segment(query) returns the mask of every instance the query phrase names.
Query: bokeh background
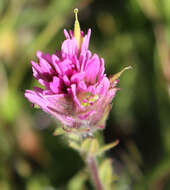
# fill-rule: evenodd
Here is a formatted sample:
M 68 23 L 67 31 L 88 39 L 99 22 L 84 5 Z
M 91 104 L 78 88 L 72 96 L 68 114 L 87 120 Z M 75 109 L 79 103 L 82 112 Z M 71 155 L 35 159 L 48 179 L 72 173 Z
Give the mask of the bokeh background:
M 120 90 L 113 102 L 113 107 L 108 120 L 106 128 L 101 133 L 105 143 L 112 142 L 117 139 L 121 141 L 117 147 L 105 154 L 113 162 L 113 169 L 117 178 L 115 185 L 115 190 L 170 190 L 170 184 L 170 69 L 170 0 L 121 0 L 117 1 L 91 0 L 0 0 L 0 190 L 93 190 L 92 184 L 82 175 L 77 175 L 84 167 L 84 163 L 76 151 L 68 147 L 65 137 L 52 135 L 57 124 L 53 119 L 40 110 L 32 108 L 30 103 L 24 97 L 24 91 L 33 87 L 36 83 L 32 76 L 30 60 L 36 60 L 35 54 L 37 50 L 54 53 L 56 49 L 60 49 L 61 44 L 64 39 L 63 29 L 73 28 L 74 18 L 73 11 L 74 7 L 79 7 L 79 18 L 82 29 L 86 32 L 88 28 L 92 28 L 92 33 L 90 47 L 92 51 L 97 53 L 105 59 L 107 75 L 113 74 L 130 65 L 134 68 L 125 72 L 122 76 L 119 84 Z

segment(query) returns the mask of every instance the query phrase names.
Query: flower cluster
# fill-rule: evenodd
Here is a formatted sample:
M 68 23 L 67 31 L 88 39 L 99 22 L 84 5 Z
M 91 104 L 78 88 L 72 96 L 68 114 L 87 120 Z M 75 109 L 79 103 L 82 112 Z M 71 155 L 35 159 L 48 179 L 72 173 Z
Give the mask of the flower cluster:
M 120 74 L 109 79 L 104 72 L 105 70 L 104 59 L 99 57 L 97 54 L 92 54 L 88 48 L 90 39 L 91 32 L 90 28 L 85 36 L 80 29 L 77 17 L 77 10 L 75 10 L 76 18 L 74 32 L 70 31 L 70 34 L 64 29 L 66 40 L 62 43 L 61 50 L 52 55 L 43 53 L 39 51 L 37 53 L 38 63 L 31 61 L 32 65 L 33 75 L 43 87 L 42 88 L 34 87 L 34 90 L 26 90 L 25 97 L 31 102 L 39 106 L 44 111 L 48 113 L 58 120 L 66 131 L 81 131 L 92 132 L 99 128 L 104 128 L 106 119 L 111 108 L 111 103 L 117 90 L 116 85 Z

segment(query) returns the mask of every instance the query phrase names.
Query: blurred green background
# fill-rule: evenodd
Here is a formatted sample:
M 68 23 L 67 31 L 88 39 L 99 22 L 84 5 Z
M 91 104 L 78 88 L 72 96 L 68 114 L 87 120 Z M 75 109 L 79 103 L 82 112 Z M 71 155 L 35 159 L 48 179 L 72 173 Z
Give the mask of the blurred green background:
M 73 8 L 79 7 L 79 20 L 83 31 L 87 32 L 88 28 L 92 29 L 90 49 L 105 58 L 107 75 L 114 74 L 130 64 L 133 68 L 122 75 L 119 86 L 121 88 L 113 102 L 113 107 L 108 120 L 106 128 L 102 133 L 105 144 L 119 139 L 120 143 L 117 147 L 107 153 L 107 157 L 111 159 L 117 180 L 115 184 L 115 190 L 170 190 L 170 184 L 170 69 L 170 0 L 121 0 L 117 1 L 91 0 L 0 0 L 0 190 L 93 190 L 91 183 L 85 178 L 83 173 L 78 174 L 84 167 L 84 163 L 77 152 L 68 147 L 64 137 L 56 137 L 52 135 L 54 129 L 57 124 L 52 118 L 40 110 L 32 108 L 30 103 L 24 97 L 24 89 L 31 89 L 36 83 L 32 76 L 30 60 L 35 60 L 36 51 L 41 50 L 45 52 L 54 53 L 56 49 L 60 49 L 61 44 L 64 39 L 63 28 L 69 29 L 73 28 L 74 19 Z

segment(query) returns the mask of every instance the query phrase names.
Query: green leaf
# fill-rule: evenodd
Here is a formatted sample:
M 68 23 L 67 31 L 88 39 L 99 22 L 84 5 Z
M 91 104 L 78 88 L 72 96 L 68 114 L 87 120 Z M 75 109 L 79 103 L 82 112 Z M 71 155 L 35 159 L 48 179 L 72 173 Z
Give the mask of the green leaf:
M 112 143 L 105 145 L 99 149 L 99 152 L 98 150 L 97 154 L 101 154 L 111 149 L 112 148 L 113 148 L 118 145 L 119 141 L 120 140 L 117 140 Z
M 112 190 L 112 184 L 114 180 L 115 178 L 116 180 L 116 176 L 114 176 L 113 171 L 112 163 L 110 159 L 105 159 L 107 160 L 104 160 L 102 164 L 101 164 L 99 168 L 99 173 L 100 179 L 101 179 L 103 184 L 105 188 L 105 189 L 110 190 Z
M 87 178 L 87 177 L 86 173 L 79 172 L 76 176 L 71 179 L 68 185 L 67 190 L 83 190 L 84 188 L 85 181 Z

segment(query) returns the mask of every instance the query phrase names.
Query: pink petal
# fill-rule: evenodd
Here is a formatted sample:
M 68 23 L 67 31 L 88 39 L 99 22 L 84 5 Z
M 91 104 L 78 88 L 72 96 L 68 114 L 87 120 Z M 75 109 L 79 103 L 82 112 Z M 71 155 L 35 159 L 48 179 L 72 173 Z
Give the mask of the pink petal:
M 69 79 L 67 75 L 64 75 L 62 78 L 64 83 L 66 86 L 70 86 L 70 84 L 71 84 Z
M 42 72 L 52 74 L 54 74 L 54 72 L 51 66 L 45 59 L 41 58 L 40 60 L 39 58 L 39 64 L 41 68 Z
M 100 60 L 101 65 L 100 63 L 100 68 L 98 74 L 98 81 L 99 83 L 102 78 L 104 74 L 105 69 L 104 64 L 104 59 L 102 57 Z
M 36 62 L 32 61 L 31 62 L 33 70 L 34 68 L 33 72 L 37 74 L 35 75 L 42 73 L 42 69 L 41 68 Z
M 46 112 L 48 112 L 47 105 L 46 101 L 43 99 L 42 94 L 42 93 L 30 90 L 26 90 L 24 96 L 25 94 L 25 96 L 28 100 L 34 104 L 38 105 L 39 106 Z
M 92 115 L 96 113 L 96 111 L 94 110 L 90 110 L 89 112 L 79 115 L 78 117 L 83 120 L 88 119 L 89 120 Z
M 96 93 L 96 87 L 94 85 L 90 85 L 87 90 L 87 91 L 93 95 L 97 94 Z
M 54 75 L 53 80 L 54 81 L 50 82 L 50 88 L 53 92 L 58 94 L 59 92 L 60 94 L 62 86 L 61 79 L 55 76 Z
M 71 91 L 73 99 L 75 103 L 75 105 L 79 106 L 76 108 L 77 110 L 84 107 L 80 104 L 80 102 L 77 97 L 76 90 L 76 86 L 77 85 L 73 84 L 71 86 Z
M 54 54 L 52 54 L 52 63 L 56 71 L 59 75 L 62 75 L 62 73 L 59 66 L 58 67 L 58 62 L 61 60 Z
M 77 85 L 78 85 L 77 88 L 78 91 L 81 92 L 87 91 L 87 86 L 85 82 L 84 81 L 80 81 Z
M 77 44 L 76 40 L 73 38 L 72 39 L 68 39 L 64 41 L 61 48 L 63 55 L 67 55 L 72 56 L 78 53 Z
M 64 29 L 64 34 L 66 38 L 66 39 L 70 39 L 70 36 L 66 29 Z
M 96 55 L 98 54 L 94 54 L 92 58 L 87 64 L 85 68 L 86 74 L 86 82 L 90 84 L 92 84 L 96 83 L 96 81 L 100 67 L 100 61 L 98 56 Z
M 106 94 L 110 86 L 110 83 L 108 78 L 107 77 L 103 77 L 103 79 L 102 80 L 96 88 L 96 93 L 103 96 Z
M 89 44 L 91 33 L 91 29 L 89 29 L 87 35 L 86 34 L 83 40 L 83 42 L 81 48 L 81 52 L 87 51 L 89 46 Z
M 66 75 L 64 74 L 68 75 L 71 75 L 72 73 L 72 65 L 71 67 L 72 61 L 70 59 L 66 59 L 58 63 L 58 65 L 62 73 L 62 75 Z
M 92 60 L 90 59 L 92 55 L 90 51 L 88 50 L 87 52 L 83 53 L 80 54 L 79 63 L 80 61 L 81 67 L 81 71 L 84 71 L 86 66 L 88 62 L 88 61 Z
M 71 80 L 72 83 L 78 83 L 82 80 L 83 80 L 85 76 L 85 72 L 80 72 L 82 73 L 74 73 L 76 74 L 72 75 Z
M 36 56 L 40 59 L 42 58 L 44 54 L 40 51 L 39 50 L 36 52 Z
M 55 95 L 48 95 L 44 96 L 45 100 L 48 102 L 48 107 L 53 108 L 57 112 L 66 113 L 64 114 L 68 113 L 71 113 L 73 110 L 73 106 L 72 102 L 69 101 L 68 96 L 69 95 L 63 94 L 57 94 Z

